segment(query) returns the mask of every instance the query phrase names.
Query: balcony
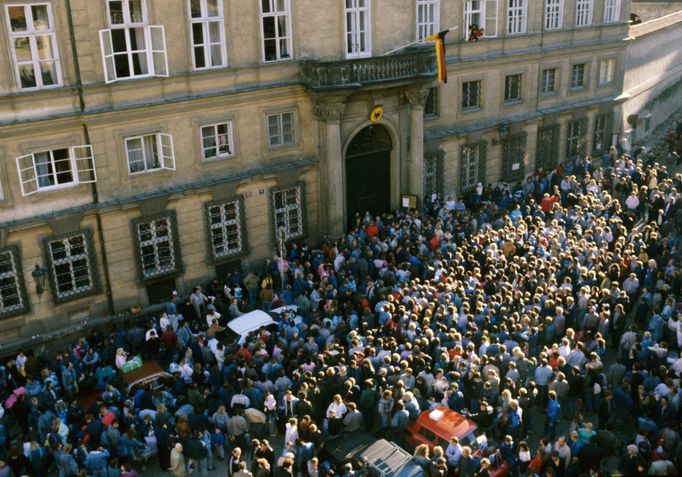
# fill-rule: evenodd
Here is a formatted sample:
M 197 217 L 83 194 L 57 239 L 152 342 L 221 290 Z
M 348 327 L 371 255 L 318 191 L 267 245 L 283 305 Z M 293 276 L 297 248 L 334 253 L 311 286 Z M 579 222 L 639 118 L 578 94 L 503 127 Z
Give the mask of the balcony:
M 314 90 L 347 89 L 396 82 L 405 82 L 418 79 L 431 79 L 437 77 L 437 63 L 433 47 L 419 47 L 407 49 L 402 53 L 376 57 L 331 61 L 306 60 L 302 62 L 302 75 L 305 85 Z

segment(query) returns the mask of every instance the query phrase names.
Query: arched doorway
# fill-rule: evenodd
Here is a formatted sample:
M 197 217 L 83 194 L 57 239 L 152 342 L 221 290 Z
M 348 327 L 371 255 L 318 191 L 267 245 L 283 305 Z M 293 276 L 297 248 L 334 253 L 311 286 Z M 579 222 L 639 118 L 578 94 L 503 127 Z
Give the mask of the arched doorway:
M 345 164 L 346 210 L 349 225 L 353 226 L 353 218 L 356 213 L 364 214 L 367 210 L 374 214 L 390 211 L 390 198 L 391 186 L 390 167 L 392 144 L 389 132 L 383 125 L 370 125 L 361 130 L 352 140 L 346 151 Z

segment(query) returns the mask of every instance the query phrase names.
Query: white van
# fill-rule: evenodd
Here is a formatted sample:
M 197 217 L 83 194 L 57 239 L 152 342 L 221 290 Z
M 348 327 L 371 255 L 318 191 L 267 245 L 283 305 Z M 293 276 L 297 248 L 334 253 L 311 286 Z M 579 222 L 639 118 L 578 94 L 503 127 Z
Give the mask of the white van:
M 234 319 L 227 323 L 227 331 L 228 337 L 227 342 L 231 342 L 234 338 L 241 347 L 245 342 L 251 332 L 256 332 L 263 327 L 268 328 L 271 332 L 276 331 L 278 325 L 269 314 L 261 310 L 255 310 L 244 314 Z M 215 351 L 218 343 L 218 339 L 212 338 L 207 342 L 212 351 Z

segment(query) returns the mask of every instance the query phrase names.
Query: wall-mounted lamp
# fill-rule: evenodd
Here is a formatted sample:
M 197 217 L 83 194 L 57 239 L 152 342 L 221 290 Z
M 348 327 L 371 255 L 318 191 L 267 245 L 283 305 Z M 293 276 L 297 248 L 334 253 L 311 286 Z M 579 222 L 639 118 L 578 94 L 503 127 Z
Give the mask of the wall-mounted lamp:
M 34 280 L 36 287 L 36 291 L 38 294 L 42 294 L 44 290 L 45 284 L 48 274 L 48 269 L 42 267 L 38 264 L 36 264 L 31 274 Z
M 505 139 L 506 139 L 509 133 L 510 129 L 510 125 L 506 123 L 500 123 L 497 128 L 498 132 L 498 137 L 497 139 L 493 139 L 493 145 L 498 145 Z

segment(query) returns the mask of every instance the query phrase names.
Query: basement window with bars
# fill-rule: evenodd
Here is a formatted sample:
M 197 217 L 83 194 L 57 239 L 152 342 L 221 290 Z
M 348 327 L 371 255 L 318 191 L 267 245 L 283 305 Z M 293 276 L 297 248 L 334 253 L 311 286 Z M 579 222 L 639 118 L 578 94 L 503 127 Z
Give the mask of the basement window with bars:
M 108 18 L 110 28 L 99 31 L 104 70 L 106 83 L 127 79 L 157 76 L 168 77 L 168 66 L 165 36 L 165 31 L 163 26 L 148 25 L 146 2 L 142 0 L 107 0 L 107 7 Z
M 206 209 L 209 230 L 212 255 L 214 260 L 237 255 L 245 252 L 245 241 L 243 235 L 243 202 L 240 198 L 221 202 L 214 202 L 207 204 Z
M 165 214 L 152 219 L 136 219 L 133 223 L 138 249 L 138 255 L 142 279 L 150 279 L 168 275 L 178 271 L 179 257 L 175 219 L 175 214 Z
M 91 250 L 92 250 L 91 242 L 92 238 L 90 233 L 81 233 L 63 237 L 46 239 L 47 251 L 50 264 L 50 270 L 56 301 L 62 301 L 87 295 L 96 290 L 96 284 Z
M 304 236 L 302 202 L 303 188 L 300 184 L 295 186 L 273 189 L 271 192 L 276 239 L 279 230 L 283 228 L 286 241 L 298 238 Z
M 467 193 L 475 189 L 479 182 L 485 183 L 486 153 L 486 141 L 481 141 L 476 143 L 466 144 L 461 147 L 460 160 L 460 189 L 462 193 Z
M 94 159 L 91 145 L 84 145 L 31 153 L 23 156 L 17 157 L 16 161 L 22 195 L 27 196 L 40 192 L 64 188 L 79 184 L 96 182 L 96 175 Z
M 24 313 L 29 309 L 22 276 L 20 250 L 18 246 L 8 246 L 0 250 L 0 319 Z

